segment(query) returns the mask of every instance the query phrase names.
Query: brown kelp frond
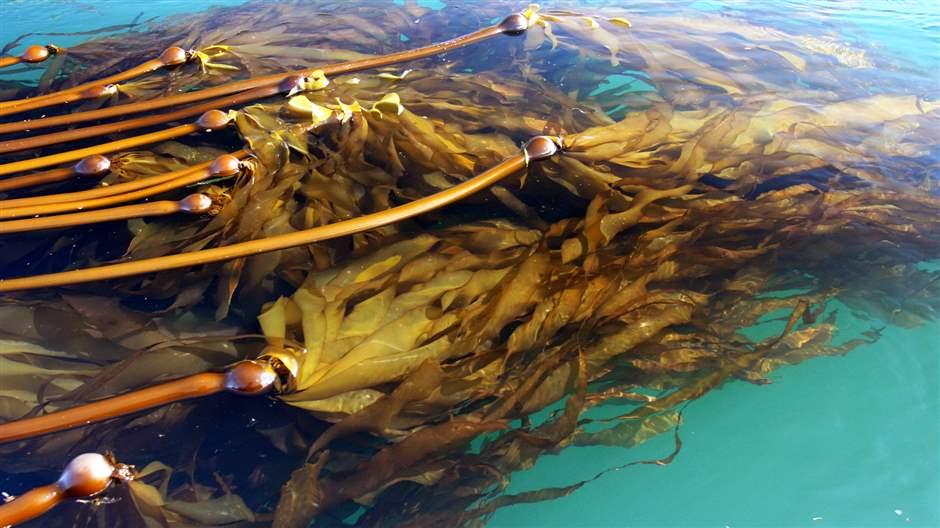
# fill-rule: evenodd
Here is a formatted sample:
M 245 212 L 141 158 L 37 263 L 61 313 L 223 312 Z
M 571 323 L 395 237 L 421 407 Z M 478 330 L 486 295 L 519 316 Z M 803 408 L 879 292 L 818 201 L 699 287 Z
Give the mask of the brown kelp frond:
M 138 471 L 135 479 L 129 483 L 128 487 L 131 503 L 127 508 L 126 514 L 131 521 L 142 525 L 165 526 L 181 525 L 207 527 L 212 526 L 229 526 L 242 523 L 253 523 L 259 519 L 240 496 L 232 492 L 220 478 L 213 487 L 187 478 L 187 483 L 171 489 L 171 482 L 175 473 L 174 469 L 159 461 L 153 461 Z
M 224 128 L 233 120 L 233 113 L 227 113 L 217 110 L 209 110 L 201 115 L 195 122 L 159 131 L 132 137 L 84 148 L 0 165 L 0 175 L 7 175 L 22 171 L 39 169 L 62 163 L 77 161 L 88 156 L 114 153 L 121 150 L 174 139 L 198 132 L 214 132 Z

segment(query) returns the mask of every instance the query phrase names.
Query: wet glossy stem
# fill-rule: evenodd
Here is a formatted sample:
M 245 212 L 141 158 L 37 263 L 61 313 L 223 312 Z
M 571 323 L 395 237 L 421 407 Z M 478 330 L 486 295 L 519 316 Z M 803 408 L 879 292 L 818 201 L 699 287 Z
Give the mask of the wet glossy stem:
M 84 100 L 97 98 L 103 96 L 106 89 L 102 88 L 94 92 L 67 91 L 59 92 L 38 98 L 26 99 L 21 104 L 0 103 L 0 116 L 4 116 L 61 104 L 66 104 Z
M 320 68 L 326 76 L 331 76 L 351 73 L 420 59 L 433 56 L 476 43 L 504 33 L 503 29 L 498 25 L 480 29 L 475 32 L 446 41 L 411 50 L 365 59 L 350 61 Z
M 143 189 L 154 187 L 185 178 L 186 183 L 190 181 L 189 177 L 198 172 L 200 176 L 197 182 L 211 175 L 208 170 L 213 162 L 210 161 L 175 171 L 122 183 L 80 191 L 5 200 L 0 201 L 0 212 L 15 208 L 28 207 L 33 208 L 40 205 L 54 204 L 70 202 L 79 202 L 125 194 Z M 246 150 L 240 150 L 230 154 L 241 160 L 249 154 Z M 0 213 L 0 218 L 14 218 L 18 216 L 4 216 Z M 157 191 L 162 192 L 169 189 L 164 187 Z M 124 201 L 143 197 L 137 196 Z M 120 203 L 120 200 L 106 204 Z M 170 188 L 179 188 L 179 184 Z M 65 209 L 61 212 L 74 209 Z
M 80 94 L 88 89 L 116 83 L 142 75 L 162 68 L 165 64 L 159 59 L 152 59 L 132 68 L 107 77 L 61 90 L 54 93 L 17 100 L 0 102 L 0 116 L 22 112 L 75 101 L 85 98 Z
M 220 392 L 225 389 L 226 375 L 222 373 L 201 373 L 128 393 L 40 416 L 0 424 L 0 443 L 10 442 L 98 422 L 182 400 L 205 396 Z
M 0 527 L 13 526 L 27 522 L 44 514 L 66 499 L 66 493 L 58 483 L 54 483 L 36 488 L 18 496 L 12 501 L 0 505 Z
M 40 416 L 0 424 L 0 444 L 73 428 L 98 422 L 183 400 L 210 395 L 224 391 L 249 396 L 266 394 L 276 385 L 279 376 L 272 361 L 265 359 L 239 361 L 220 373 L 201 373 L 119 395 Z M 107 483 L 100 481 L 99 491 L 84 492 L 89 486 L 66 490 L 73 496 L 83 496 L 94 495 L 103 490 Z
M 105 222 L 138 218 L 169 215 L 185 211 L 184 206 L 180 201 L 170 200 L 152 202 L 71 214 L 6 221 L 0 221 L 0 234 L 5 234 L 53 229 L 94 224 Z
M 188 253 L 179 254 L 30 277 L 0 280 L 0 292 L 5 292 L 66 285 L 117 278 L 213 263 L 310 244 L 321 241 L 353 234 L 388 225 L 438 209 L 472 195 L 525 168 L 529 160 L 543 159 L 556 153 L 556 148 L 532 148 L 546 144 L 555 145 L 552 139 L 538 137 L 530 141 L 523 153 L 513 156 L 481 174 L 444 191 L 387 210 L 332 224 L 256 240 Z
M 199 131 L 200 127 L 194 123 L 179 126 L 164 130 L 141 135 L 103 144 L 56 154 L 19 161 L 0 165 L 0 175 L 6 175 L 24 171 L 35 170 L 55 165 L 77 161 L 85 157 L 97 154 L 105 154 L 177 138 Z
M 195 170 L 190 170 L 177 177 L 156 185 L 145 187 L 135 191 L 122 193 L 93 199 L 8 208 L 0 208 L 0 219 L 20 218 L 29 216 L 50 215 L 92 209 L 97 209 L 131 201 L 150 197 L 200 182 L 212 177 L 208 166 Z
M 16 65 L 22 63 L 22 58 L 15 56 L 5 56 L 0 58 L 0 68 L 3 68 Z
M 0 192 L 4 192 L 33 186 L 63 181 L 68 179 L 74 177 L 76 173 L 72 167 L 65 167 L 42 172 L 36 173 L 0 180 Z
M 192 103 L 248 90 L 258 90 L 251 94 L 250 98 L 239 98 L 238 102 L 230 102 L 225 99 L 214 100 L 203 108 L 224 108 L 277 94 L 282 91 L 279 86 L 288 77 L 307 74 L 318 69 L 323 71 L 326 76 L 344 74 L 424 58 L 460 48 L 507 32 L 498 24 L 442 43 L 438 43 L 412 50 L 372 58 L 346 62 L 328 66 L 270 75 L 229 83 L 215 87 L 107 108 L 15 123 L 0 124 L 0 134 L 65 125 L 120 116 Z

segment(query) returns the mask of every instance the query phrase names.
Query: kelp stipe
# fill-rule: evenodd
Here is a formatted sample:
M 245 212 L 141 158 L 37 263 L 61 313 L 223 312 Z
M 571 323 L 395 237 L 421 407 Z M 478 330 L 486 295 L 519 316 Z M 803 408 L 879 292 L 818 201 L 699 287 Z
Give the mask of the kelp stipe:
M 281 362 L 274 357 L 263 357 L 258 360 L 248 360 L 237 363 L 220 373 L 203 373 L 145 388 L 132 391 L 128 393 L 44 415 L 0 424 L 0 443 L 16 441 L 82 426 L 183 400 L 211 395 L 225 391 L 241 395 L 254 396 L 266 394 L 281 382 L 279 376 L 293 377 L 291 372 L 277 372 Z
M 442 192 L 381 212 L 302 231 L 195 252 L 102 266 L 90 269 L 70 271 L 47 275 L 16 279 L 0 279 L 0 291 L 5 292 L 111 279 L 217 262 L 300 246 L 381 227 L 432 211 L 468 197 L 525 168 L 531 162 L 552 157 L 560 148 L 558 139 L 540 136 L 529 141 L 519 154 L 508 159 L 481 174 Z M 33 219 L 10 222 L 0 222 L 0 233 L 22 231 L 55 227 L 56 215 L 44 221 Z M 0 215 L 36 215 L 48 210 L 40 206 L 28 207 L 21 213 L 16 209 L 0 210 Z M 152 214 L 167 214 L 185 209 L 182 202 L 156 208 Z M 69 202 L 44 207 L 56 207 L 56 211 L 73 207 Z M 135 210 L 133 206 L 121 212 L 131 218 Z M 81 225 L 81 219 L 68 219 L 68 225 Z M 208 210 L 208 205 L 195 212 Z M 102 215 L 110 214 L 105 210 Z M 4 226 L 10 226 L 5 232 Z
M 196 55 L 195 51 L 188 52 L 178 47 L 172 47 L 165 50 L 156 58 L 145 62 L 128 70 L 100 79 L 61 90 L 53 94 L 43 95 L 25 99 L 0 102 L 0 116 L 10 115 L 57 105 L 71 103 L 87 99 L 94 99 L 112 96 L 118 93 L 117 83 L 163 68 L 178 66 L 190 61 Z
M 192 123 L 175 127 L 161 131 L 148 133 L 94 146 L 84 148 L 0 165 L 0 175 L 8 175 L 18 172 L 45 168 L 53 165 L 77 161 L 90 156 L 108 154 L 123 150 L 175 139 L 190 134 L 198 132 L 215 132 L 221 130 L 230 124 L 232 120 L 232 115 L 218 110 L 209 110 Z

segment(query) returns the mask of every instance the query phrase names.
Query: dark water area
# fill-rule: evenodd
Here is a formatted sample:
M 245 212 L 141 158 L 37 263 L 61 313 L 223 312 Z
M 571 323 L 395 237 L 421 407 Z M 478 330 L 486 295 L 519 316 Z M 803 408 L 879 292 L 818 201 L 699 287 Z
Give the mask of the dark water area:
M 69 501 L 24 526 L 369 526 L 940 527 L 940 51 L 940 7 L 932 1 L 729 1 L 553 2 L 527 8 L 525 34 L 503 35 L 412 62 L 319 77 L 315 68 L 416 48 L 494 25 L 527 5 L 508 2 L 180 2 L 7 1 L 0 4 L 2 55 L 17 55 L 36 43 L 66 47 L 59 60 L 0 68 L 0 103 L 97 80 L 146 61 L 173 44 L 205 53 L 198 61 L 120 81 L 113 96 L 0 115 L 2 126 L 204 90 L 236 81 L 304 69 L 308 85 L 230 106 L 232 125 L 110 151 L 113 169 L 102 176 L 0 192 L 0 223 L 42 217 L 41 197 L 143 182 L 247 148 L 250 161 L 235 177 L 210 174 L 164 192 L 61 212 L 177 200 L 196 192 L 212 200 L 212 213 L 156 215 L 0 236 L 0 425 L 278 351 L 296 361 L 289 389 L 257 398 L 218 393 L 24 441 L 0 443 L 0 493 L 9 498 L 56 480 L 65 463 L 82 452 L 107 452 L 142 471 L 135 483 L 117 483 L 96 501 Z M 393 209 L 454 188 L 515 155 L 530 137 L 555 136 L 563 152 L 546 160 L 530 160 L 489 188 L 423 215 L 356 234 L 233 259 L 165 270 L 161 258 L 302 232 Z M 188 124 L 198 115 L 12 152 L 5 143 L 131 118 L 122 116 L 0 134 L 0 182 L 75 162 L 3 171 L 48 156 Z M 7 292 L 9 280 L 146 259 L 153 265 L 115 279 Z M 187 108 L 182 104 L 140 111 L 145 116 Z

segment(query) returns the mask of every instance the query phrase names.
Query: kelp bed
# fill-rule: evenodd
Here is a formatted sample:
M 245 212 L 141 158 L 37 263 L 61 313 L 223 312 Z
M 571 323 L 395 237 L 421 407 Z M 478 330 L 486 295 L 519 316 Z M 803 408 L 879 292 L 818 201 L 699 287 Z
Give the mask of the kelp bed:
M 46 483 L 79 452 L 102 452 L 135 466 L 104 477 L 100 488 L 77 493 L 59 480 L 57 493 L 90 498 L 65 504 L 39 522 L 44 526 L 316 526 L 479 525 L 501 506 L 564 497 L 586 482 L 512 495 L 504 493 L 513 472 L 531 467 L 540 456 L 579 446 L 634 446 L 662 433 L 673 434 L 676 451 L 633 463 L 668 464 L 680 451 L 683 406 L 733 379 L 764 385 L 773 369 L 874 342 L 885 325 L 912 327 L 935 318 L 940 302 L 940 272 L 923 264 L 940 257 L 940 199 L 936 196 L 940 105 L 914 84 L 904 94 L 871 87 L 884 58 L 828 37 L 796 34 L 720 17 L 635 14 L 623 9 L 541 10 L 497 2 L 464 8 L 255 2 L 167 23 L 141 25 L 66 49 L 32 49 L 0 72 L 0 142 L 2 267 L 0 321 L 0 463 L 9 494 L 23 493 L 22 482 Z M 412 62 L 367 61 L 493 26 L 479 41 L 453 41 Z M 42 430 L 34 419 L 91 402 L 91 418 Z M 173 379 L 150 404 L 101 399 Z M 845 311 L 869 319 L 870 331 L 844 339 L 836 326 Z M 225 390 L 271 397 L 246 399 L 231 396 L 155 405 Z M 766 339 L 750 340 L 746 331 L 773 322 L 779 327 Z M 248 242 L 288 240 L 277 248 Z

